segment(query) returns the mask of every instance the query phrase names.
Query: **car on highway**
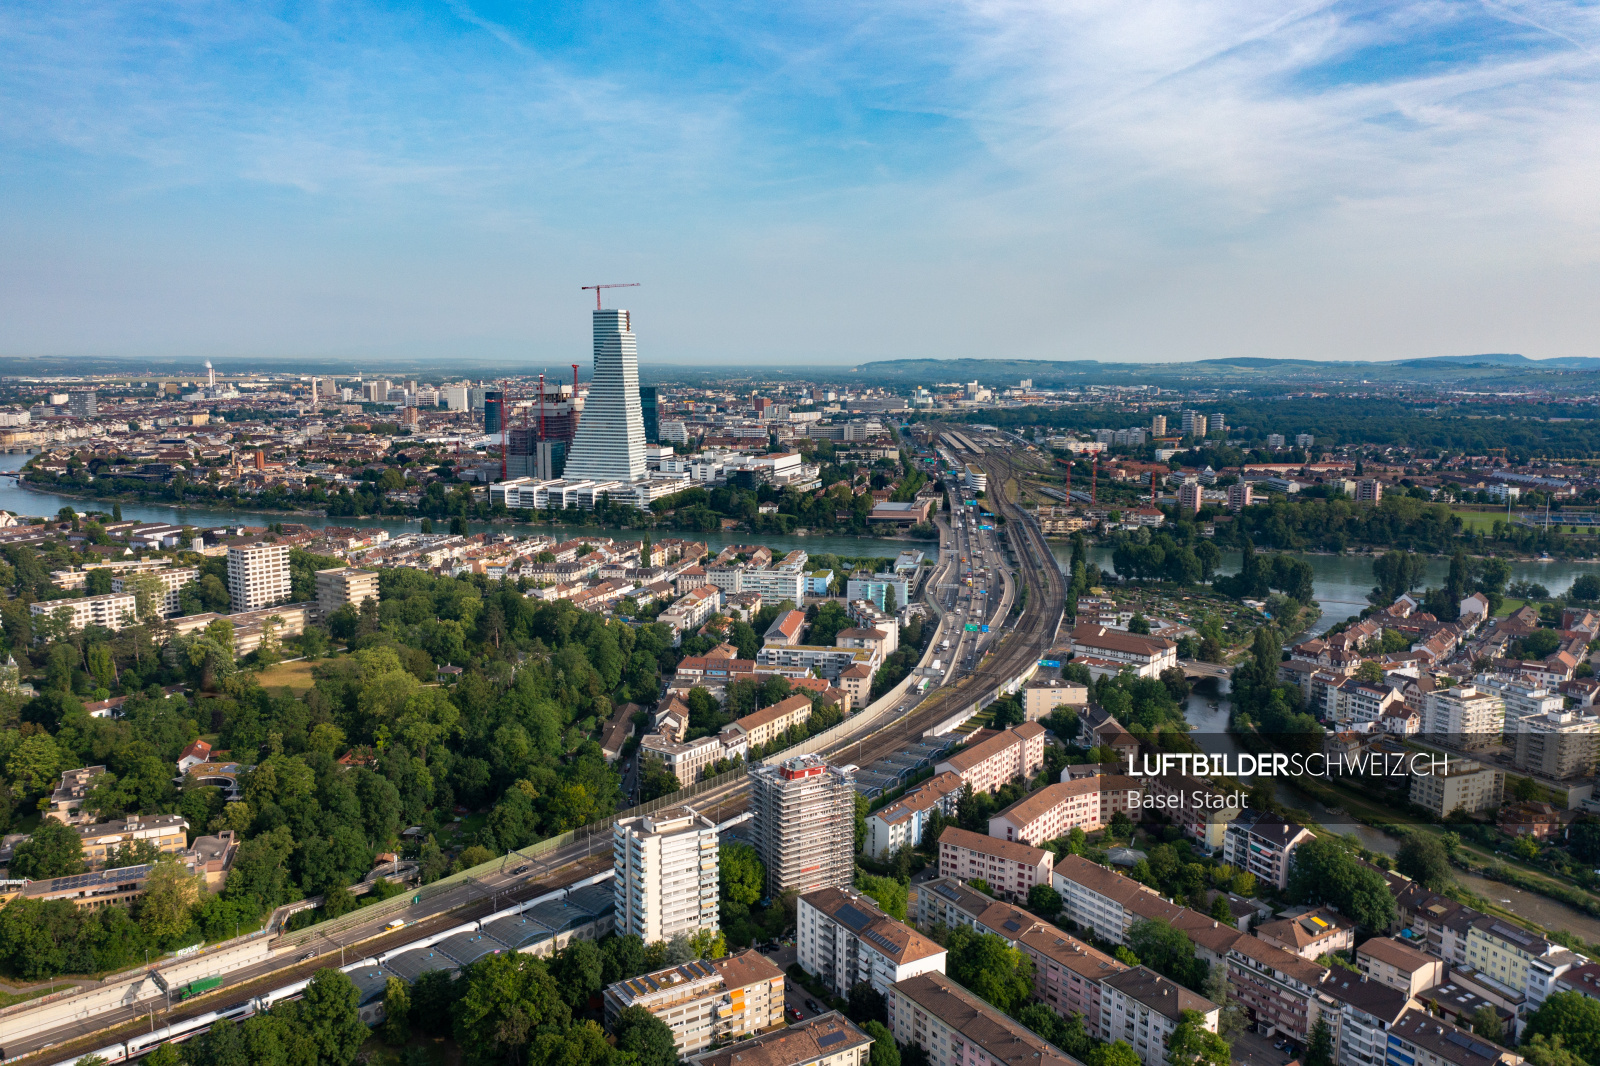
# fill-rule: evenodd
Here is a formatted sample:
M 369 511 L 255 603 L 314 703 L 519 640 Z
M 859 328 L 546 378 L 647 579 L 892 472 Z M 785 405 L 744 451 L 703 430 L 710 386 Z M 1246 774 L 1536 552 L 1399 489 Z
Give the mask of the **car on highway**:
M 526 873 L 530 867 L 526 864 L 517 867 L 513 872 L 514 875 L 520 875 Z

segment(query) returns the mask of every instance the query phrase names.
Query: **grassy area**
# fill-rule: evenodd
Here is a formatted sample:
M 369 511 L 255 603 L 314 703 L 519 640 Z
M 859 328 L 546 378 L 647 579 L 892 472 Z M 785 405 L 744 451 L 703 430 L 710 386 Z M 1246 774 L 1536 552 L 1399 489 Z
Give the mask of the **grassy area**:
M 63 989 L 75 987 L 69 984 L 56 984 L 51 986 L 18 993 L 13 993 L 0 988 L 0 1009 L 42 997 Z
M 262 687 L 268 689 L 288 687 L 293 695 L 299 696 L 310 690 L 314 684 L 311 671 L 314 664 L 309 661 L 302 660 L 294 662 L 279 663 L 261 672 L 259 682 Z
M 1468 532 L 1477 532 L 1490 533 L 1496 520 L 1505 522 L 1505 513 L 1501 511 L 1471 511 L 1452 509 L 1452 515 L 1460 519 L 1464 530 Z
M 1508 615 L 1524 606 L 1529 601 L 1513 598 L 1504 598 L 1498 613 L 1496 611 L 1497 616 L 1504 616 Z

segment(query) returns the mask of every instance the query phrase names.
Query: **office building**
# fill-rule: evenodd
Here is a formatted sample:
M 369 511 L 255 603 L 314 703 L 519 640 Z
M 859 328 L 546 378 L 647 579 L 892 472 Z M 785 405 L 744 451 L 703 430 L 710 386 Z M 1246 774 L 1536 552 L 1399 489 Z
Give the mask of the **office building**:
M 466 386 L 446 386 L 440 390 L 447 410 L 454 412 L 468 410 L 468 395 L 469 391 Z
M 377 572 L 345 567 L 317 571 L 315 575 L 318 607 L 319 613 L 325 618 L 347 604 L 359 609 L 367 599 L 379 600 L 379 576 Z
M 256 544 L 242 547 L 229 547 L 227 559 L 228 584 L 233 612 L 257 610 L 291 600 L 291 580 L 288 545 Z
M 828 764 L 821 756 L 805 755 L 750 770 L 753 841 L 766 868 L 768 895 L 774 898 L 791 889 L 806 892 L 829 887 L 849 887 L 854 881 L 854 828 L 855 796 L 853 775 Z
M 774 1031 L 687 1057 L 682 1061 L 689 1066 L 867 1066 L 874 1040 L 836 1011 L 830 1011 Z M 1042 1066 L 1058 1066 L 1052 1062 Z
M 500 390 L 486 390 L 483 408 L 484 412 L 484 432 L 488 435 L 499 435 L 502 431 L 502 426 L 506 417 L 504 392 Z
M 613 828 L 614 865 L 615 929 L 619 935 L 638 935 L 647 944 L 718 927 L 718 836 L 715 824 L 686 806 L 675 806 L 647 815 L 620 820 Z
M 93 390 L 69 392 L 68 407 L 68 413 L 74 417 L 85 418 L 91 418 L 97 416 L 97 393 Z
M 906 924 L 885 915 L 871 899 L 849 889 L 833 887 L 802 895 L 797 903 L 797 962 L 807 973 L 820 979 L 834 994 L 845 998 L 856 984 L 865 983 L 884 996 L 893 984 L 922 973 L 945 971 L 946 950 Z
M 639 1006 L 659 1018 L 672 1031 L 679 1056 L 696 1053 L 714 1044 L 741 1039 L 783 1023 L 785 976 L 782 970 L 751 948 L 737 954 L 715 960 L 695 960 L 618 982 L 604 989 L 605 1026 L 611 1030 L 622 1010 Z
M 114 630 L 135 623 L 137 619 L 136 597 L 131 593 L 112 593 L 88 597 L 35 602 L 29 605 L 29 611 L 35 620 L 45 617 L 62 622 L 69 631 L 76 631 L 92 625 Z M 42 632 L 35 622 L 35 634 Z
M 640 401 L 642 424 L 647 444 L 659 444 L 659 410 L 657 386 L 640 386 L 638 390 Z
M 645 440 L 639 392 L 636 336 L 631 330 L 630 312 L 618 308 L 593 311 L 593 375 L 583 415 L 570 451 L 564 476 L 570 480 L 620 481 L 631 482 L 648 477 L 644 452 Z
M 892 985 L 888 1001 L 888 1027 L 897 1042 L 921 1048 L 931 1066 L 1080 1066 L 1078 1059 L 1071 1058 L 1020 1023 L 945 976 L 929 972 Z

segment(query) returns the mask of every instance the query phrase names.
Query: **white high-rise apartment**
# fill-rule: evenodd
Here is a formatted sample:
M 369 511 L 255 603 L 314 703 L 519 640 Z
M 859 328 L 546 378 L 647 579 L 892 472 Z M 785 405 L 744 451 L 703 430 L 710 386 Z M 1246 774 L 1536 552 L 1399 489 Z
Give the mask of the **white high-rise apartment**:
M 1422 716 L 1422 732 L 1443 738 L 1454 747 L 1473 749 L 1499 743 L 1504 732 L 1505 706 L 1501 695 L 1479 689 L 1473 685 L 1462 685 L 1426 694 Z
M 620 481 L 629 482 L 648 478 L 644 430 L 638 383 L 637 345 L 628 310 L 604 309 L 593 311 L 594 376 L 563 476 L 568 480 Z
M 253 610 L 287 602 L 291 599 L 291 581 L 288 545 L 256 544 L 242 547 L 230 547 L 228 553 L 228 583 L 232 607 L 235 612 Z
M 620 935 L 638 935 L 647 944 L 718 927 L 718 834 L 715 824 L 683 805 L 620 821 L 613 827 L 615 928 Z
M 1207 417 L 1197 411 L 1185 410 L 1182 414 L 1182 432 L 1185 437 L 1204 438 L 1207 433 Z
M 774 898 L 793 888 L 803 893 L 829 887 L 849 887 L 854 881 L 854 827 L 855 795 L 852 775 L 814 755 L 793 757 L 777 765 L 757 767 L 750 772 L 754 843 L 766 868 L 768 893 Z

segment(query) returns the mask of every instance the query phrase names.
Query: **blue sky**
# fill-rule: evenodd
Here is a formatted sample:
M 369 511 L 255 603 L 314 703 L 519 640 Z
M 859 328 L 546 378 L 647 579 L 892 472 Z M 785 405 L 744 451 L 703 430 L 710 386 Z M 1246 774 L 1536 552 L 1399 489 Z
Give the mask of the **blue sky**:
M 625 281 L 645 361 L 802 366 L 915 356 L 1165 360 L 1236 356 L 1380 359 L 1504 350 L 1540 357 L 1596 354 L 1600 327 L 1600 6 L 1578 3 L 1111 0 L 739 4 L 258 3 L 16 0 L 0 13 L 0 354 L 468 359 L 557 366 L 587 357 L 586 283 Z

